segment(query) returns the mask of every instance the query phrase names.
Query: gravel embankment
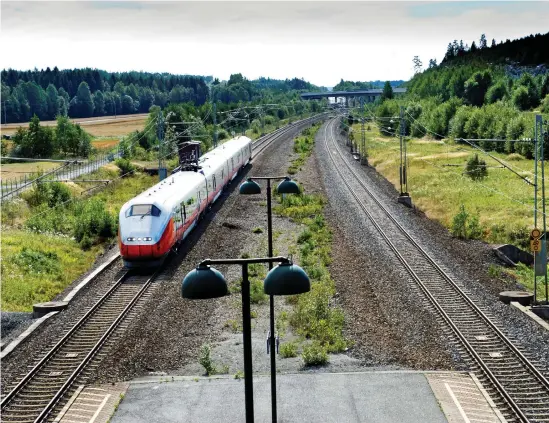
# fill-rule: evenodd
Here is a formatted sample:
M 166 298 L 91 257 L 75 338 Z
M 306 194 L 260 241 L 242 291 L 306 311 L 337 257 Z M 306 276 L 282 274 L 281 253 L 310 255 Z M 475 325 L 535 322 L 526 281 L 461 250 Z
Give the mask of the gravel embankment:
M 461 368 L 459 356 L 446 340 L 441 329 L 435 322 L 434 315 L 425 308 L 408 274 L 403 270 L 373 226 L 365 217 L 341 180 L 327 154 L 324 140 L 326 135 L 324 126 L 317 134 L 316 151 L 317 163 L 328 200 L 327 216 L 334 233 L 333 262 L 330 269 L 338 290 L 338 301 L 345 309 L 347 321 L 346 334 L 357 343 L 350 353 L 370 365 L 389 364 L 402 367 L 418 369 L 444 369 Z
M 518 340 L 523 348 L 543 365 L 549 363 L 549 333 L 517 310 L 498 301 L 497 295 L 500 291 L 518 288 L 510 278 L 493 278 L 489 276 L 488 270 L 491 264 L 501 264 L 495 256 L 491 246 L 479 241 L 464 241 L 451 237 L 447 229 L 435 221 L 428 219 L 421 211 L 407 208 L 396 201 L 398 193 L 392 185 L 371 167 L 364 167 L 352 160 L 354 169 L 360 173 L 369 187 L 404 227 L 408 229 L 419 244 L 423 246 L 439 264 L 456 282 L 470 291 L 473 299 L 482 309 L 496 317 L 496 321 L 506 334 Z M 378 251 L 379 260 L 390 262 L 392 268 L 398 269 L 399 265 L 393 258 L 392 253 L 384 251 L 385 246 L 373 247 L 371 242 L 379 238 L 373 229 L 371 235 L 358 235 L 356 214 L 352 213 L 356 220 L 341 223 L 348 235 L 355 238 L 356 243 L 369 246 L 362 250 Z M 326 169 L 330 160 L 326 153 L 324 143 L 318 143 L 317 148 Z M 390 286 L 396 290 L 402 290 L 399 279 L 393 279 Z M 338 210 L 345 209 L 340 202 L 345 200 L 338 199 Z M 326 177 L 336 180 L 337 175 L 327 174 Z M 340 136 L 338 141 L 344 148 L 344 141 Z M 364 222 L 364 226 L 371 226 L 370 222 Z M 404 280 L 408 281 L 408 277 L 403 273 Z M 411 187 L 412 200 L 414 187 Z M 415 302 L 420 305 L 416 295 Z

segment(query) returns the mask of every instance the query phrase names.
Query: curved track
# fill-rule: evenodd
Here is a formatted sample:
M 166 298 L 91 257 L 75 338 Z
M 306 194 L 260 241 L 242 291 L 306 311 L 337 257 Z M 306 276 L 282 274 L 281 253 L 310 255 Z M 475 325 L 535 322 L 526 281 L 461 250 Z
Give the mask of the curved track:
M 106 351 L 108 345 L 114 342 L 147 299 L 152 293 L 155 285 L 153 282 L 161 275 L 161 267 L 152 275 L 145 276 L 126 271 L 94 305 L 23 378 L 1 401 L 1 416 L 3 422 L 41 422 L 53 419 L 63 404 L 73 394 L 75 389 L 95 368 Z M 317 115 L 281 128 L 260 138 L 253 143 L 253 159 L 265 151 L 271 144 L 292 129 L 310 124 L 323 117 Z
M 351 167 L 334 136 L 334 127 L 339 119 L 334 119 L 325 126 L 324 133 L 327 152 L 343 182 L 359 206 L 412 277 L 445 324 L 449 326 L 465 350 L 472 362 L 471 366 L 508 421 L 533 422 L 549 422 L 549 382 L 537 367 L 531 363 L 513 342 L 504 335 L 491 318 L 478 307 L 463 288 L 456 283 L 414 239 L 366 185 L 359 174 Z M 353 175 L 350 179 L 345 177 L 340 169 L 345 169 Z

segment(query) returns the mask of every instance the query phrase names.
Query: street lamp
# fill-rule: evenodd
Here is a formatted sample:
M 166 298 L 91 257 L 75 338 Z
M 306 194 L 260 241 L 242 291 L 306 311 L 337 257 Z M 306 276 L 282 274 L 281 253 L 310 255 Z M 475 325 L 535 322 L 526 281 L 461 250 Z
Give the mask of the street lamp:
M 237 264 L 242 266 L 242 284 L 241 288 L 243 323 L 244 369 L 246 423 L 254 423 L 253 396 L 252 352 L 251 335 L 250 290 L 250 284 L 248 274 L 248 265 L 254 263 L 269 263 L 269 267 L 272 268 L 272 263 L 282 263 L 269 271 L 264 282 L 264 291 L 271 296 L 276 295 L 294 295 L 310 291 L 310 281 L 306 273 L 299 266 L 295 265 L 286 257 L 270 257 L 266 258 L 203 260 L 196 269 L 189 272 L 182 281 L 181 292 L 182 297 L 193 300 L 223 297 L 229 293 L 227 281 L 221 273 L 210 266 L 214 264 Z
M 272 214 L 272 203 L 271 180 L 283 180 L 277 187 L 278 194 L 299 194 L 300 190 L 296 182 L 292 180 L 287 176 L 279 177 L 258 177 L 250 178 L 240 186 L 239 190 L 240 194 L 248 195 L 261 194 L 261 188 L 258 183 L 253 180 L 267 180 L 267 204 L 268 226 L 268 256 L 273 257 Z M 270 328 L 269 339 L 270 353 L 271 375 L 271 391 L 272 413 L 272 423 L 277 422 L 276 380 L 276 361 L 275 340 L 274 295 L 290 295 L 272 292 L 272 287 L 270 282 L 267 290 L 267 278 L 265 281 L 265 293 L 269 294 L 270 318 Z M 269 269 L 272 269 L 272 263 L 269 263 Z

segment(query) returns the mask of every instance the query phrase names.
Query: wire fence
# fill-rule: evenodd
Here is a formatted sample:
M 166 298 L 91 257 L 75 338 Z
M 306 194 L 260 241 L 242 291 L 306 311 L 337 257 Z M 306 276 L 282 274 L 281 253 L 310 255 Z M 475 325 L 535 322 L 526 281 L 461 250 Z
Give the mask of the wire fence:
M 69 181 L 98 170 L 101 167 L 113 161 L 120 156 L 120 152 L 118 148 L 109 152 L 101 154 L 100 156 L 90 160 L 79 160 L 75 159 L 66 161 L 59 166 L 44 173 L 25 173 L 18 177 L 6 179 L 1 177 L 0 186 L 0 196 L 2 200 L 7 200 L 19 195 L 34 184 L 43 183 L 49 183 L 59 181 Z

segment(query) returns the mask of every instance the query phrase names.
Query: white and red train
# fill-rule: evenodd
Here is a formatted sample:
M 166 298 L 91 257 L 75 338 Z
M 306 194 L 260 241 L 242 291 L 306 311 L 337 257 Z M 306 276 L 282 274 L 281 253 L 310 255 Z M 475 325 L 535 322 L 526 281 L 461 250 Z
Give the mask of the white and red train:
M 206 209 L 217 200 L 223 189 L 251 159 L 252 141 L 244 135 L 230 140 L 202 156 L 198 162 L 199 169 L 195 171 L 179 171 L 124 204 L 119 213 L 119 248 L 126 267 L 148 267 L 160 264 L 173 247 L 184 239 L 196 225 L 199 219 Z

